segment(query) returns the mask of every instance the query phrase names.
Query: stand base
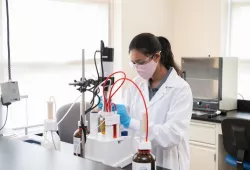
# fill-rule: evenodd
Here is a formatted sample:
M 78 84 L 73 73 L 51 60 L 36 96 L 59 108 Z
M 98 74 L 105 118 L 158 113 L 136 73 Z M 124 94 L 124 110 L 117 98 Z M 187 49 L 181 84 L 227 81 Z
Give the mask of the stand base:
M 89 136 L 86 143 L 85 148 L 85 158 L 93 160 L 114 167 L 118 167 L 122 168 L 130 164 L 132 161 L 133 154 L 132 149 L 132 144 L 131 137 L 128 136 L 110 140 L 111 139 L 105 139 L 105 136 L 100 133 L 98 135 L 94 136 Z

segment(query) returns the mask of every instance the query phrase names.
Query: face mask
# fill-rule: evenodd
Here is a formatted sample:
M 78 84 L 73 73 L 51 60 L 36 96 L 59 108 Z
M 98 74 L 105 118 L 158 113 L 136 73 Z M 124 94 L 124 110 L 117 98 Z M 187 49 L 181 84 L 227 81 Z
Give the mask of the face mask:
M 154 60 L 151 60 L 149 63 L 141 65 L 135 65 L 136 70 L 137 72 L 143 79 L 148 80 L 152 77 L 156 69 L 157 65 L 156 61 L 155 63 Z

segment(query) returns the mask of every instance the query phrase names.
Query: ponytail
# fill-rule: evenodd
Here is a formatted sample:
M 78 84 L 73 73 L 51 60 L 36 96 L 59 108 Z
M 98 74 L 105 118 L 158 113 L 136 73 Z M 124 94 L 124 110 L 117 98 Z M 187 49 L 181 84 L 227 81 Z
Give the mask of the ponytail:
M 166 67 L 168 69 L 169 67 L 173 67 L 179 76 L 180 75 L 182 74 L 181 70 L 175 62 L 174 60 L 174 56 L 172 52 L 170 42 L 164 37 L 161 36 L 157 37 L 162 47 L 161 52 L 161 54 L 160 63 Z

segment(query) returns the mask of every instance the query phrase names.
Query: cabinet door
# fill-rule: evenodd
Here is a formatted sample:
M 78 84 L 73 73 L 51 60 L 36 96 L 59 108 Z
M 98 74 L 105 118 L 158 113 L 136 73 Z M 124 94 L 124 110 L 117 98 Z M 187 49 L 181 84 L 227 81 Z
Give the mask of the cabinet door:
M 215 158 L 216 153 L 214 149 L 204 146 L 200 145 L 202 146 L 191 144 L 190 145 L 190 170 L 214 170 L 216 169 Z

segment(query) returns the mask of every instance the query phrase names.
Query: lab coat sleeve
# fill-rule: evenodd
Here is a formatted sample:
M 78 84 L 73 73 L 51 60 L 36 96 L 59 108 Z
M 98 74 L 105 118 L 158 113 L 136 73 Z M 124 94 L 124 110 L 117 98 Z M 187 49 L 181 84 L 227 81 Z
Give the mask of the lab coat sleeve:
M 193 104 L 192 93 L 189 86 L 185 86 L 180 90 L 176 96 L 172 96 L 174 97 L 174 99 L 171 104 L 166 121 L 164 124 L 154 124 L 153 122 L 149 122 L 149 140 L 156 146 L 160 146 L 164 148 L 170 148 L 175 146 L 179 144 L 183 138 L 187 135 L 190 121 L 192 113 Z

